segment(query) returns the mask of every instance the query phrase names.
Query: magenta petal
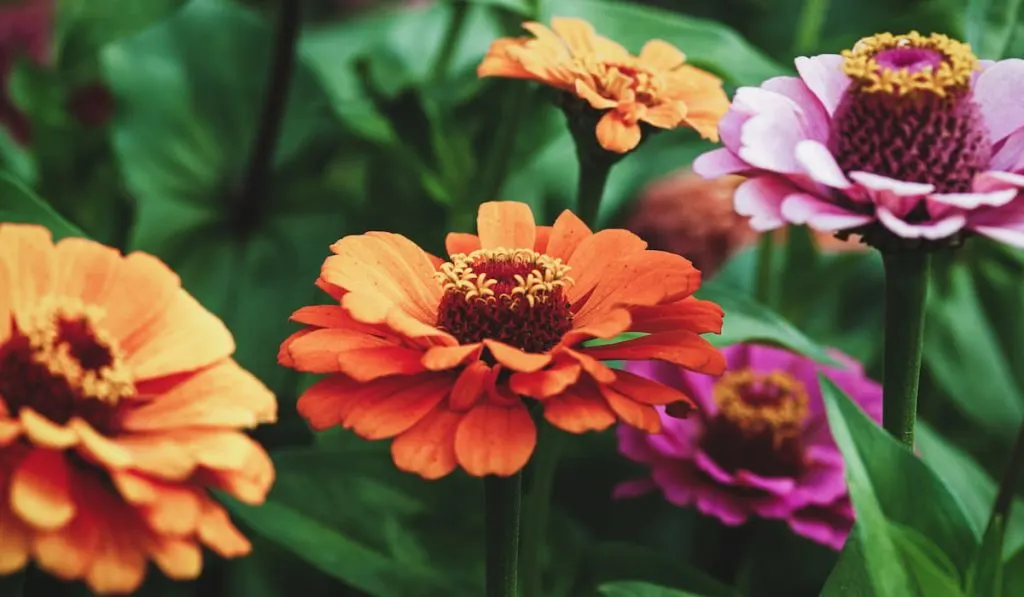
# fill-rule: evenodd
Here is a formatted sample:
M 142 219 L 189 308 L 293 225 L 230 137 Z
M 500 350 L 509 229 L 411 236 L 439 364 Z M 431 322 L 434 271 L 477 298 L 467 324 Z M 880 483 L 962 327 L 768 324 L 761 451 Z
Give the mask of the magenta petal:
M 976 232 L 1002 243 L 1017 247 L 1024 248 L 1024 201 L 1018 201 L 1004 207 L 971 214 L 967 227 Z
M 776 177 L 758 176 L 743 182 L 737 189 L 734 195 L 734 207 L 736 212 L 741 215 L 750 217 L 750 226 L 756 230 L 761 231 L 771 230 L 783 226 L 785 222 L 782 217 L 781 208 L 782 201 L 792 192 L 792 187 L 787 183 Z
M 726 148 L 718 148 L 697 157 L 692 166 L 694 172 L 707 179 L 713 179 L 721 176 L 738 173 L 748 170 L 752 167 Z
M 796 145 L 796 158 L 806 171 L 815 181 L 833 188 L 844 189 L 848 188 L 852 185 L 841 170 L 834 157 L 824 144 L 813 140 L 805 140 Z
M 1019 189 L 1013 188 L 995 191 L 971 193 L 938 193 L 929 195 L 929 200 L 946 205 L 967 210 L 976 209 L 983 206 L 996 207 L 1006 205 L 1016 197 Z
M 973 187 L 976 192 L 987 192 L 1012 188 L 1018 190 L 1024 187 L 1024 175 L 1009 172 L 992 170 L 980 173 L 975 178 L 973 182 Z
M 798 113 L 799 107 L 791 100 L 783 95 L 759 88 L 746 87 L 738 90 L 734 101 L 738 105 L 754 106 L 757 112 L 742 126 L 741 145 L 738 154 L 740 158 L 753 166 L 770 171 L 787 174 L 797 174 L 803 170 L 795 160 L 795 147 L 798 142 L 805 139 Z
M 998 62 L 987 69 L 977 78 L 974 87 L 974 97 L 979 106 L 993 143 L 997 143 L 1024 126 L 1024 107 L 1020 100 L 1024 95 L 1024 60 L 1016 59 L 1006 59 Z
M 794 513 L 788 521 L 790 528 L 797 534 L 838 551 L 842 550 L 853 524 L 853 520 L 845 518 L 826 508 L 807 508 Z
M 742 486 L 761 490 L 766 492 L 775 496 L 785 496 L 793 491 L 796 485 L 796 481 L 792 478 L 776 477 L 766 477 L 741 469 L 736 472 L 735 477 L 737 483 Z
M 1024 130 L 1012 134 L 1005 139 L 1002 143 L 998 145 L 989 165 L 992 170 L 1018 172 L 1024 170 Z
M 795 65 L 801 78 L 818 99 L 826 111 L 830 116 L 834 113 L 851 80 L 840 70 L 844 59 L 840 55 L 826 54 L 812 57 L 798 57 L 795 61 Z
M 827 141 L 831 130 L 831 124 L 829 115 L 818 100 L 803 81 L 797 77 L 785 76 L 770 78 L 762 84 L 761 88 L 778 93 L 792 100 L 798 107 L 797 115 L 801 123 L 802 129 L 806 137 L 823 142 Z
M 703 424 L 699 416 L 693 415 L 686 419 L 681 419 L 670 417 L 664 414 L 664 408 L 662 407 L 658 409 L 661 415 L 662 427 L 662 433 L 649 435 L 647 441 L 650 448 L 661 454 L 672 458 L 685 459 L 692 457 L 698 449 L 698 442 Z
M 614 499 L 626 499 L 639 497 L 657 489 L 657 487 L 652 478 L 641 478 L 623 482 L 614 487 L 612 497 Z
M 708 455 L 702 450 L 698 450 L 694 456 L 693 460 L 698 468 L 714 481 L 726 485 L 732 485 L 736 482 L 734 475 L 724 470 Z
M 889 177 L 861 171 L 854 171 L 849 173 L 849 178 L 867 189 L 877 192 L 887 192 L 899 197 L 919 197 L 933 192 L 936 188 L 931 184 L 901 181 Z
M 810 505 L 816 505 L 829 504 L 846 495 L 847 490 L 845 481 L 843 468 L 830 466 L 818 466 L 812 468 L 799 479 L 799 488 L 794 492 L 792 499 L 802 507 Z
M 648 434 L 628 425 L 617 425 L 617 431 L 619 452 L 628 458 L 634 461 L 644 463 L 649 463 L 656 459 L 656 454 L 647 442 Z
M 876 219 L 870 215 L 855 213 L 842 208 L 832 203 L 825 202 L 815 196 L 804 193 L 793 193 L 785 198 L 781 206 L 781 213 L 786 220 L 796 224 L 805 224 L 815 229 L 825 231 L 831 231 L 847 229 L 868 223 Z
M 886 207 L 880 205 L 876 211 L 878 219 L 885 227 L 895 234 L 903 238 L 923 238 L 934 240 L 947 237 L 964 228 L 966 221 L 966 216 L 962 214 L 954 214 L 941 219 L 924 223 L 912 224 L 901 219 Z

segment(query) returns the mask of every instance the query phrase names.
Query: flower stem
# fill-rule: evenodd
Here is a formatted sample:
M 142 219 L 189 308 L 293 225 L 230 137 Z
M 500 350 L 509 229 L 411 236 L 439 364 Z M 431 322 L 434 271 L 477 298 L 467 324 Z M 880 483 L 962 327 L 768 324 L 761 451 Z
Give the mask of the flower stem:
M 485 521 L 486 535 L 486 597 L 519 597 L 519 572 L 518 567 L 521 494 L 521 472 L 509 477 L 488 476 L 484 480 Z
M 829 0 L 804 0 L 803 6 L 800 12 L 795 36 L 793 49 L 796 54 L 807 54 L 813 52 L 819 44 L 821 30 L 824 23 L 829 6 Z
M 883 400 L 883 425 L 886 430 L 908 447 L 913 447 L 922 352 L 926 300 L 931 256 L 927 252 L 914 252 L 882 253 L 885 276 L 885 314 Z
M 577 215 L 592 228 L 596 228 L 599 211 L 605 188 L 613 163 L 602 160 L 586 160 L 581 155 L 577 193 Z
M 991 526 L 997 518 L 1001 517 L 1005 524 L 1008 520 L 1019 475 L 1024 467 L 1024 421 L 1022 421 L 1011 454 L 1009 462 L 1001 480 L 988 525 Z
M 542 597 L 543 552 L 547 535 L 550 506 L 555 474 L 564 443 L 566 433 L 541 420 L 537 451 L 530 468 L 530 486 L 525 498 L 521 550 L 521 565 L 524 597 Z
M 775 248 L 775 241 L 771 232 L 763 232 L 759 238 L 757 247 L 755 281 L 755 297 L 764 305 L 769 306 L 773 305 L 773 268 Z
M 451 20 L 440 49 L 431 70 L 431 79 L 438 80 L 445 76 L 450 66 L 455 50 L 460 39 L 467 20 L 469 6 L 469 2 L 453 2 Z

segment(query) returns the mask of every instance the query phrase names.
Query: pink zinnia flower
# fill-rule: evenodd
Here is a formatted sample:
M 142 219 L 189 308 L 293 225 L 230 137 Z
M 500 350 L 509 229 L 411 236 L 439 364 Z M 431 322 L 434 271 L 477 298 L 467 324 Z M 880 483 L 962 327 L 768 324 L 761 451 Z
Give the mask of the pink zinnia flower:
M 787 223 L 810 225 L 813 229 L 861 234 L 868 243 L 883 248 L 890 245 L 957 244 L 968 230 L 1024 246 L 1024 217 L 1020 217 L 1012 234 L 1007 231 L 1007 214 L 1021 212 L 1015 201 L 1024 182 L 1019 158 L 1024 145 L 1007 139 L 1024 124 L 1024 60 L 979 61 L 965 44 L 941 35 L 923 36 L 915 32 L 905 35 L 880 34 L 863 40 L 844 54 L 797 58 L 798 77 L 776 77 L 758 87 L 739 88 L 729 111 L 719 124 L 724 147 L 700 156 L 693 168 L 706 178 L 737 173 L 750 177 L 735 193 L 735 208 L 760 231 L 780 227 Z
M 663 432 L 651 435 L 624 425 L 618 426 L 619 450 L 627 457 L 650 467 L 650 476 L 618 485 L 614 497 L 631 497 L 659 488 L 669 502 L 684 507 L 692 506 L 730 526 L 740 525 L 752 517 L 785 520 L 793 532 L 837 550 L 841 549 L 855 519 L 845 482 L 843 459 L 829 431 L 817 374 L 825 373 L 875 420 L 881 420 L 882 397 L 881 386 L 867 378 L 859 364 L 835 350 L 831 355 L 846 368 L 825 367 L 809 359 L 781 349 L 741 343 L 722 350 L 729 366 L 721 377 L 693 373 L 674 366 L 650 361 L 630 363 L 627 370 L 684 391 L 700 406 L 699 413 L 685 419 L 674 418 L 659 407 Z

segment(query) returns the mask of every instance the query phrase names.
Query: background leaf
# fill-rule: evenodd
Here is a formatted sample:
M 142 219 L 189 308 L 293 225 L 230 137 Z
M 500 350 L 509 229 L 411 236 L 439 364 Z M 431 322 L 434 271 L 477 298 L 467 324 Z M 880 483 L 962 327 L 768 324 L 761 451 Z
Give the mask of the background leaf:
M 50 230 L 56 240 L 67 236 L 80 237 L 85 236 L 83 232 L 67 221 L 47 203 L 21 182 L 8 173 L 0 172 L 0 222 L 30 223 L 43 225 Z

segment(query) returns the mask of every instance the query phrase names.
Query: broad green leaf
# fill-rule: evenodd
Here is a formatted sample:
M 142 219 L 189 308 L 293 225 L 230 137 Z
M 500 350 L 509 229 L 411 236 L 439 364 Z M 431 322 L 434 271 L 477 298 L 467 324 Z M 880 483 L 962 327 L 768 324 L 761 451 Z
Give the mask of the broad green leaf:
M 966 581 L 966 594 L 970 597 L 989 597 L 1002 595 L 1003 590 L 1003 566 L 1002 557 L 1004 541 L 1004 521 L 1001 516 L 997 516 L 988 527 L 968 571 Z
M 1018 364 L 1009 361 L 1006 353 L 1001 349 L 997 332 L 990 323 L 969 268 L 957 262 L 948 271 L 946 277 L 933 284 L 928 303 L 928 324 L 925 329 L 924 358 L 927 372 L 958 406 L 962 413 L 1007 440 L 1012 437 L 1024 415 L 1024 400 L 1013 371 Z
M 699 597 L 698 594 L 669 588 L 643 582 L 633 581 L 623 581 L 619 582 L 607 583 L 598 587 L 598 591 L 605 597 Z
M 84 233 L 66 220 L 47 203 L 21 182 L 7 172 L 0 172 L 0 222 L 26 223 L 39 224 L 44 226 L 50 230 L 56 240 L 66 237 L 84 237 Z
M 161 256 L 181 277 L 186 288 L 227 323 L 237 342 L 236 358 L 286 400 L 294 399 L 297 375 L 277 365 L 275 347 L 297 327 L 288 323 L 287 316 L 300 306 L 320 300 L 323 295 L 312 286 L 330 244 L 345 234 L 349 205 L 332 187 L 331 170 L 337 166 L 330 154 L 333 130 L 328 104 L 309 69 L 300 61 L 294 72 L 280 138 L 259 208 L 239 204 L 239 183 L 248 161 L 266 85 L 271 29 L 258 15 L 228 0 L 194 0 L 170 18 L 137 35 L 106 46 L 102 65 L 123 109 L 112 133 L 122 172 L 137 203 L 137 220 L 131 235 L 131 246 Z M 281 412 L 294 413 L 285 404 Z
M 827 379 L 822 379 L 822 389 L 833 434 L 847 464 L 848 481 L 854 506 L 867 534 L 876 531 L 871 520 L 863 520 L 862 505 L 866 503 L 870 513 L 877 506 L 889 521 L 907 527 L 928 538 L 953 562 L 960 573 L 966 570 L 973 556 L 978 540 L 959 503 L 932 469 L 888 434 Z M 874 554 L 868 549 L 866 555 L 871 566 Z
M 1021 0 L 967 0 L 967 7 L 965 13 L 965 39 L 972 47 L 979 57 L 987 59 L 1000 59 L 1008 56 L 1007 51 L 1015 26 L 1019 21 L 1018 17 L 1021 7 Z
M 27 149 L 19 145 L 6 130 L 0 128 L 0 169 L 5 170 L 12 176 L 28 185 L 34 185 L 37 177 L 36 165 L 33 157 Z
M 873 583 L 873 579 L 869 572 L 864 553 L 867 544 L 862 532 L 863 523 L 856 523 L 853 528 L 841 553 L 836 564 L 830 573 L 822 589 L 821 597 L 842 597 L 852 595 L 860 597 L 877 597 Z M 891 537 L 887 545 L 892 543 Z
M 97 53 L 106 44 L 135 34 L 168 16 L 185 4 L 185 0 L 148 0 L 144 3 L 133 0 L 58 0 L 55 43 L 63 71 L 77 77 L 95 76 Z
M 961 586 L 960 576 L 955 566 L 949 559 L 931 540 L 912 528 L 890 523 L 890 532 L 901 554 L 911 581 L 917 586 L 916 594 L 924 596 L 937 595 L 960 597 L 964 595 Z
M 899 597 L 910 594 L 910 579 L 900 561 L 900 553 L 885 516 L 872 474 L 870 459 L 861 452 L 859 442 L 864 436 L 873 434 L 870 428 L 873 424 L 859 409 L 833 382 L 823 375 L 819 375 L 820 383 L 832 434 L 844 457 L 848 487 L 857 515 L 857 523 L 850 539 L 859 543 L 857 554 L 863 557 L 873 594 L 879 597 Z M 839 562 L 847 566 L 857 562 L 857 555 L 852 555 Z M 844 573 L 849 578 L 856 578 L 855 574 Z
M 724 325 L 722 335 L 707 335 L 707 339 L 717 346 L 727 346 L 736 343 L 754 341 L 779 345 L 826 364 L 834 364 L 825 349 L 808 338 L 779 315 L 757 302 L 747 294 L 712 280 L 702 285 L 697 294 L 700 298 L 719 304 L 725 312 Z
M 583 18 L 593 25 L 599 34 L 620 43 L 633 52 L 639 52 L 643 44 L 652 39 L 661 39 L 673 44 L 685 53 L 689 62 L 715 72 L 731 83 L 738 85 L 757 85 L 771 77 L 789 73 L 791 69 L 777 64 L 727 26 L 714 21 L 690 17 L 679 13 L 644 5 L 606 0 L 560 0 L 545 5 L 544 22 L 549 22 L 552 16 L 566 16 Z
M 1024 594 L 1024 546 L 1006 560 L 1004 565 L 1003 592 L 1003 597 L 1017 597 Z
M 699 570 L 692 568 L 657 550 L 637 545 L 613 542 L 602 542 L 593 546 L 587 555 L 583 565 L 583 587 L 604 586 L 615 581 L 643 581 L 711 597 L 732 597 L 736 595 L 735 591 Z
M 997 484 L 982 467 L 969 455 L 943 438 L 927 423 L 919 420 L 916 435 L 921 458 L 944 481 L 970 522 L 975 535 L 980 540 L 985 530 L 997 491 Z M 1007 526 L 1003 555 L 1006 559 L 1024 544 L 1024 500 L 1017 498 L 1014 502 Z

